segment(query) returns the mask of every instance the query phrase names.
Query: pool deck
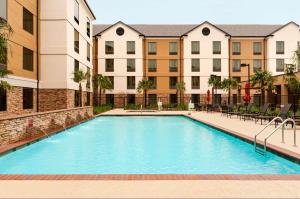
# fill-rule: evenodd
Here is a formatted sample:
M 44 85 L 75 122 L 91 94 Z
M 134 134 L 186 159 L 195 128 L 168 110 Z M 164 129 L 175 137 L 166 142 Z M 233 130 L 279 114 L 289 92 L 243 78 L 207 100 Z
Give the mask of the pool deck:
M 102 198 L 300 198 L 300 175 L 108 175 L 72 176 L 68 175 L 64 176 L 12 176 L 0 175 L 0 198 Z M 264 126 L 256 124 L 252 121 L 241 121 L 235 116 L 231 119 L 218 113 L 192 112 L 190 116 L 188 111 L 164 111 L 160 112 L 143 112 L 142 115 L 183 115 L 218 128 L 248 141 L 252 141 L 256 132 Z M 298 147 L 293 146 L 293 131 L 286 129 L 285 143 L 281 143 L 281 131 L 277 132 L 269 141 L 267 146 L 286 155 L 300 159 L 300 128 L 298 125 L 297 130 L 298 137 L 297 138 Z M 141 112 L 128 112 L 121 109 L 116 109 L 102 114 L 103 116 L 114 115 L 141 115 Z M 274 129 L 274 125 L 267 129 L 267 133 Z M 258 140 L 262 142 L 264 134 Z

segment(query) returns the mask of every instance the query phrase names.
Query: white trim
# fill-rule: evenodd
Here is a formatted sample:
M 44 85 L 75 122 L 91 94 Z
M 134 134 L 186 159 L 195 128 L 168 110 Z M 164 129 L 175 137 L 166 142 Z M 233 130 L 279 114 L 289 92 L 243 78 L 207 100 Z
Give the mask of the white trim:
M 10 75 L 6 78 L 2 78 L 2 80 L 6 81 L 13 86 L 21 87 L 36 88 L 37 88 L 37 80 L 33 80 L 28 78 L 19 77 L 11 75 Z

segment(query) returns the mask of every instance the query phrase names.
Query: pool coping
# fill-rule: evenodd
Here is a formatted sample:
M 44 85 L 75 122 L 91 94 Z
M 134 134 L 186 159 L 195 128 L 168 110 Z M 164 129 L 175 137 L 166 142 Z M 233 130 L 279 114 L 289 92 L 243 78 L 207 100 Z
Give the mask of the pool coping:
M 265 174 L 196 174 L 105 174 L 85 175 L 79 174 L 57 175 L 20 175 L 0 174 L 0 180 L 72 180 L 138 180 L 136 181 L 143 180 L 253 180 L 258 181 L 267 180 L 296 181 L 300 181 L 300 174 L 293 175 L 289 175 L 271 174 L 273 175 Z M 215 124 L 210 123 L 194 117 L 190 115 L 182 114 L 163 114 L 159 115 L 151 114 L 140 115 L 128 114 L 100 114 L 80 123 L 76 123 L 68 126 L 66 129 L 72 128 L 78 125 L 99 117 L 112 116 L 182 116 L 201 123 L 208 126 L 219 130 L 225 133 L 238 138 L 244 141 L 250 143 L 254 143 L 251 137 L 220 126 Z M 43 135 L 39 135 L 7 146 L 0 147 L 0 156 L 6 155 L 6 154 L 27 146 L 42 140 L 48 136 Z M 281 148 L 271 144 L 268 144 L 268 150 L 276 154 L 299 164 L 300 164 L 300 154 Z M 63 132 L 64 131 L 63 127 L 46 133 L 50 136 Z M 258 144 L 262 145 L 262 141 L 258 141 Z

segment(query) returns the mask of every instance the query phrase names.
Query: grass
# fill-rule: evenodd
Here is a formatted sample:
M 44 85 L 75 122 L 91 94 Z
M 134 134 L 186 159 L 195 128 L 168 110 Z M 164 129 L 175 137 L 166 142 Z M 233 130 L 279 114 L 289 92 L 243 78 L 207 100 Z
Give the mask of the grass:
M 103 113 L 113 109 L 113 106 L 111 105 L 102 105 L 98 106 L 94 106 L 94 113 L 95 115 Z

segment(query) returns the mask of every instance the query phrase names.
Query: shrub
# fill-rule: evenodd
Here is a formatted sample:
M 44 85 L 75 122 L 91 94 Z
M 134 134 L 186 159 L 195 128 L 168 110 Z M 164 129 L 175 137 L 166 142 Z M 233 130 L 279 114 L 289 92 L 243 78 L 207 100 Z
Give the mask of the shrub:
M 95 115 L 100 114 L 106 112 L 112 109 L 113 109 L 113 105 L 107 104 L 109 105 L 94 106 L 94 114 L 97 114 Z

